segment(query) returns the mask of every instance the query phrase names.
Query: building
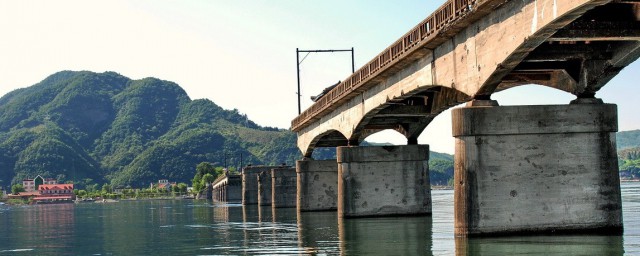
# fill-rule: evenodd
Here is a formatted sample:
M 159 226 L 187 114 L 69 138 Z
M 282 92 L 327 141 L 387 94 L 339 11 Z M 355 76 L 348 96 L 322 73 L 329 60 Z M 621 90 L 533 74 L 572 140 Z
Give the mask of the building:
M 37 191 L 31 191 L 29 192 L 19 192 L 18 195 L 9 194 L 8 197 L 10 199 L 17 199 L 28 200 L 31 198 L 33 198 L 39 195 L 39 192 Z
M 172 187 L 177 185 L 176 182 L 169 183 L 168 179 L 162 179 L 157 181 L 159 182 L 155 184 L 155 188 L 159 189 L 165 189 L 169 191 L 170 191 Z M 151 183 L 150 186 L 151 190 L 152 189 L 154 188 L 154 183 Z
M 24 179 L 22 185 L 23 183 L 23 187 L 25 190 L 25 192 L 33 192 L 38 191 L 39 186 L 44 184 L 48 185 L 57 184 L 57 180 L 56 179 L 48 178 L 44 178 L 39 175 L 32 179 Z
M 38 190 L 38 194 L 33 200 L 37 203 L 60 203 L 71 202 L 75 199 L 74 190 L 74 184 L 42 184 L 44 185 L 39 185 Z

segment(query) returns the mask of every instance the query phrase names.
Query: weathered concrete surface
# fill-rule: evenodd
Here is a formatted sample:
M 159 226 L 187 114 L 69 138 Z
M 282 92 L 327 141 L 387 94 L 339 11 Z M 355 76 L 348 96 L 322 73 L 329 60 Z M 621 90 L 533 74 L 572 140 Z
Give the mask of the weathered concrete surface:
M 462 236 L 546 232 L 576 232 L 620 233 L 622 229 L 621 199 L 615 138 L 617 127 L 617 113 L 615 104 L 573 104 L 569 105 L 489 107 L 470 107 L 453 109 L 453 134 L 456 138 L 455 165 L 455 233 Z
M 300 160 L 296 162 L 297 184 L 297 205 L 298 211 L 318 211 L 337 210 L 338 174 L 338 165 L 335 159 L 330 160 Z
M 292 167 L 286 166 L 276 168 L 271 169 L 272 186 L 272 206 L 275 208 L 296 208 L 297 202 L 297 180 L 296 169 Z
M 242 173 L 242 204 L 245 205 L 254 204 L 258 205 L 258 182 L 257 175 L 261 172 L 265 171 L 269 172 L 272 168 L 276 168 L 278 166 L 248 166 L 243 168 Z
M 213 185 L 213 200 L 217 202 L 240 203 L 242 200 L 242 179 L 240 175 L 230 175 L 226 174 L 217 178 Z
M 392 216 L 397 215 L 425 215 L 431 213 L 431 198 L 428 168 L 429 145 L 408 145 L 406 146 L 358 147 L 338 147 L 337 151 L 338 173 L 338 217 Z
M 235 175 L 229 178 L 229 182 L 226 188 L 225 199 L 226 202 L 231 203 L 241 203 L 242 199 L 242 185 L 241 178 L 239 175 Z
M 269 171 L 262 171 L 257 175 L 258 183 L 258 204 L 262 206 L 271 206 L 272 202 L 272 181 L 271 172 Z

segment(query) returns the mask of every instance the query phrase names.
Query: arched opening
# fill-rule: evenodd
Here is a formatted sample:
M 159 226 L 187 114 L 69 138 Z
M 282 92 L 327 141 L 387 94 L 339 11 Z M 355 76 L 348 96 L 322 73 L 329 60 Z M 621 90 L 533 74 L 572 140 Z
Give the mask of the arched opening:
M 451 113 L 454 108 L 464 107 L 466 103 L 462 103 L 452 107 L 442 112 L 434 118 L 421 134 L 418 139 L 419 144 L 428 144 L 430 147 L 430 151 L 449 154 L 453 155 L 455 148 L 455 141 L 452 135 L 452 122 Z
M 514 87 L 492 94 L 491 98 L 498 101 L 499 105 L 503 106 L 516 105 L 540 105 L 563 104 L 568 104 L 577 97 L 570 93 L 547 86 L 531 84 Z
M 335 148 L 339 146 L 348 146 L 348 140 L 343 134 L 336 130 L 330 130 L 313 139 L 309 147 L 305 153 L 304 151 L 304 157 L 310 157 L 314 159 L 319 160 L 331 159 L 335 158 Z
M 376 144 L 393 145 L 407 145 L 407 138 L 403 135 L 397 131 L 392 129 L 387 129 L 372 134 L 364 138 L 365 143 L 376 145 Z
M 619 131 L 625 131 L 640 129 L 640 118 L 637 118 L 639 105 L 637 96 L 638 94 L 638 74 L 640 71 L 640 61 L 635 61 L 624 69 L 596 94 L 596 97 L 602 98 L 605 103 L 615 103 L 618 107 L 618 115 Z

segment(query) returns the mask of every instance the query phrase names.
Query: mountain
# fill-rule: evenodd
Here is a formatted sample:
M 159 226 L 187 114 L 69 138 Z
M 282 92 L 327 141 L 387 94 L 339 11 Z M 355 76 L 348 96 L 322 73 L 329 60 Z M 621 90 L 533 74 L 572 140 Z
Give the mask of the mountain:
M 259 126 L 235 110 L 225 110 L 208 100 L 191 100 L 180 86 L 174 83 L 154 78 L 133 80 L 113 72 L 102 73 L 62 71 L 48 77 L 36 85 L 13 91 L 0 98 L 0 186 L 6 186 L 36 175 L 56 178 L 62 182 L 71 181 L 82 186 L 91 183 L 110 183 L 114 185 L 130 185 L 140 187 L 164 178 L 174 181 L 187 182 L 193 177 L 195 165 L 203 161 L 232 166 L 243 164 L 293 164 L 293 160 L 302 158 L 295 144 L 296 135 L 288 130 Z
M 617 133 L 616 136 L 617 149 L 620 150 L 637 147 L 640 147 L 640 130 L 632 130 L 630 131 L 622 131 Z

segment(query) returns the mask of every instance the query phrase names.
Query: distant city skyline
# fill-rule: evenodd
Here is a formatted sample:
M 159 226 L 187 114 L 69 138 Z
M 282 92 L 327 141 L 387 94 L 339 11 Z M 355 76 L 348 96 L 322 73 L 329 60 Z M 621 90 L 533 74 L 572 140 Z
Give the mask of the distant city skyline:
M 349 49 L 354 46 L 356 70 L 371 59 L 440 6 L 445 0 L 427 1 L 343 1 L 331 0 L 315 2 L 289 0 L 275 1 L 162 1 L 155 0 L 133 1 L 111 1 L 4 1 L 0 2 L 0 83 L 0 95 L 35 84 L 51 74 L 63 70 L 87 70 L 95 72 L 113 71 L 134 79 L 153 77 L 174 82 L 183 87 L 191 99 L 207 98 L 226 109 L 236 109 L 260 125 L 289 129 L 290 122 L 297 114 L 295 49 Z M 311 105 L 310 96 L 318 94 L 323 88 L 347 77 L 351 72 L 351 53 L 312 53 L 307 56 L 301 66 L 302 110 Z M 634 63 L 626 68 L 596 95 L 606 102 L 619 104 L 619 130 L 640 129 L 640 120 L 635 112 L 638 106 L 634 96 L 638 94 L 637 82 L 640 63 Z M 501 105 L 565 104 L 576 97 L 544 86 L 524 86 L 497 93 L 493 96 Z M 430 144 L 433 151 L 453 153 L 450 111 L 444 111 L 420 136 L 419 143 Z M 407 143 L 401 135 L 389 131 L 371 136 L 368 140 L 400 144 Z

